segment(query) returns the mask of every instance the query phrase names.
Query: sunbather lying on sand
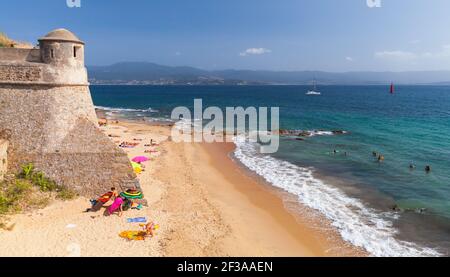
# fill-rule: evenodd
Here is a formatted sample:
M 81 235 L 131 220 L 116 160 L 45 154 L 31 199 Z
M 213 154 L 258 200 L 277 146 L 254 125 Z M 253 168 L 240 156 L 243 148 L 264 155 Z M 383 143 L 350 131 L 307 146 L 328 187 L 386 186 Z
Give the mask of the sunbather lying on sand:
M 119 146 L 119 147 L 126 148 L 131 148 L 135 147 L 139 145 L 139 143 L 123 142 L 121 142 Z
M 146 239 L 148 237 L 154 237 L 154 231 L 159 229 L 159 225 L 155 224 L 152 222 L 145 225 L 144 224 L 140 224 L 141 227 L 143 227 L 143 231 L 125 231 L 120 233 L 119 236 L 128 240 L 142 241 Z

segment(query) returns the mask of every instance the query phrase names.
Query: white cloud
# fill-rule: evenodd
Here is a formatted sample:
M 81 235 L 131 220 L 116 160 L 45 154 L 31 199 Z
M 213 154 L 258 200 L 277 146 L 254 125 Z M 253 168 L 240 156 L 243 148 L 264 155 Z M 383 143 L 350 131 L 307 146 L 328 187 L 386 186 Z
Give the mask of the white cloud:
M 352 57 L 348 56 L 344 58 L 346 59 L 345 60 L 349 62 L 353 62 L 354 60 Z
M 423 55 L 426 55 L 427 57 L 438 58 L 446 58 L 450 57 L 450 44 L 446 44 L 448 45 L 443 45 L 439 51 L 432 53 L 433 52 L 428 52 Z
M 181 56 L 181 52 L 178 51 L 176 52 L 175 53 L 176 56 Z
M 384 51 L 376 52 L 375 55 L 376 58 L 389 60 L 402 61 L 410 61 L 422 59 L 437 58 L 446 58 L 450 57 L 450 44 L 440 46 L 442 47 L 437 51 L 433 52 L 427 51 L 429 52 L 416 53 L 405 51 Z
M 260 55 L 273 52 L 269 49 L 263 48 L 250 48 L 246 50 L 245 51 L 240 53 L 240 56 L 256 55 Z
M 413 68 L 423 70 L 448 70 L 450 66 L 450 44 L 445 44 L 438 48 L 431 51 L 415 52 L 397 50 L 395 51 L 380 51 L 374 53 L 374 58 L 389 64 L 391 66 L 396 66 L 400 70 L 409 70 Z
M 411 61 L 416 59 L 417 57 L 418 56 L 414 53 L 405 51 L 401 51 L 397 50 L 398 51 L 384 51 L 376 52 L 375 55 L 376 58 L 383 59 L 399 61 Z

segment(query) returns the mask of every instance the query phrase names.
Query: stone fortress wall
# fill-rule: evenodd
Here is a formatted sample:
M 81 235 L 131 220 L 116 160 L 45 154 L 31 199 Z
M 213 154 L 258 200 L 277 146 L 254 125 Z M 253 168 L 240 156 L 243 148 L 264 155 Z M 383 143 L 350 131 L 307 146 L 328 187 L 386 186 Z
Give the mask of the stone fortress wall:
M 139 186 L 126 153 L 116 145 L 98 129 L 98 123 L 88 84 L 87 71 L 84 65 L 84 43 L 69 31 L 59 28 L 39 40 L 39 49 L 22 49 L 0 48 L 0 139 L 8 142 L 7 169 L 12 172 L 17 172 L 21 165 L 31 162 L 52 179 L 75 190 L 82 195 L 91 196 L 102 193 L 113 185 L 123 189 Z

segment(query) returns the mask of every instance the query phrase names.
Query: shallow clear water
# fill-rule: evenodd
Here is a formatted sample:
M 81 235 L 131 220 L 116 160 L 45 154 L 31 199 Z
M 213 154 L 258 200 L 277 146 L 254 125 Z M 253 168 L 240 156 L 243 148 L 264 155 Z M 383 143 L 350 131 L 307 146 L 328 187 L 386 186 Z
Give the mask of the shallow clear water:
M 301 169 L 310 169 L 314 178 L 340 190 L 381 214 L 386 213 L 385 218 L 393 224 L 392 229 L 401 231 L 392 235 L 396 238 L 439 249 L 444 255 L 448 253 L 450 237 L 450 86 L 397 86 L 395 95 L 389 95 L 387 86 L 321 86 L 322 96 L 305 96 L 308 87 L 298 86 L 210 86 L 206 87 L 176 86 L 161 87 L 155 86 L 92 86 L 91 91 L 96 106 L 129 109 L 120 112 L 131 117 L 144 116 L 168 118 L 172 109 L 177 106 L 186 106 L 192 108 L 194 98 L 202 98 L 204 106 L 257 106 L 280 107 L 280 125 L 282 129 L 301 130 L 344 130 L 349 133 L 342 135 L 324 135 L 308 137 L 302 142 L 290 137 L 283 138 L 279 152 L 270 157 L 281 162 L 285 161 Z M 386 160 L 380 165 L 372 155 L 373 151 L 384 154 Z M 399 252 L 382 252 L 390 246 L 380 249 L 375 255 L 399 255 Z M 404 212 L 391 214 L 393 205 L 398 205 Z M 426 165 L 432 165 L 432 173 L 426 174 L 424 169 Z M 410 162 L 418 167 L 413 170 L 409 169 Z M 423 209 L 420 214 L 417 209 Z

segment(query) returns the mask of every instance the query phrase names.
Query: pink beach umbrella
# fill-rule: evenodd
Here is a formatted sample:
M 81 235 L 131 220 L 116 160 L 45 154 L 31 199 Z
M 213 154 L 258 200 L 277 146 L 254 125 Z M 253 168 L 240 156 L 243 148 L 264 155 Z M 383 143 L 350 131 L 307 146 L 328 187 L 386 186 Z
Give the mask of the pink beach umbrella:
M 134 158 L 133 157 L 132 161 L 137 163 L 141 163 L 144 162 L 151 160 L 147 157 L 143 156 L 138 156 Z

